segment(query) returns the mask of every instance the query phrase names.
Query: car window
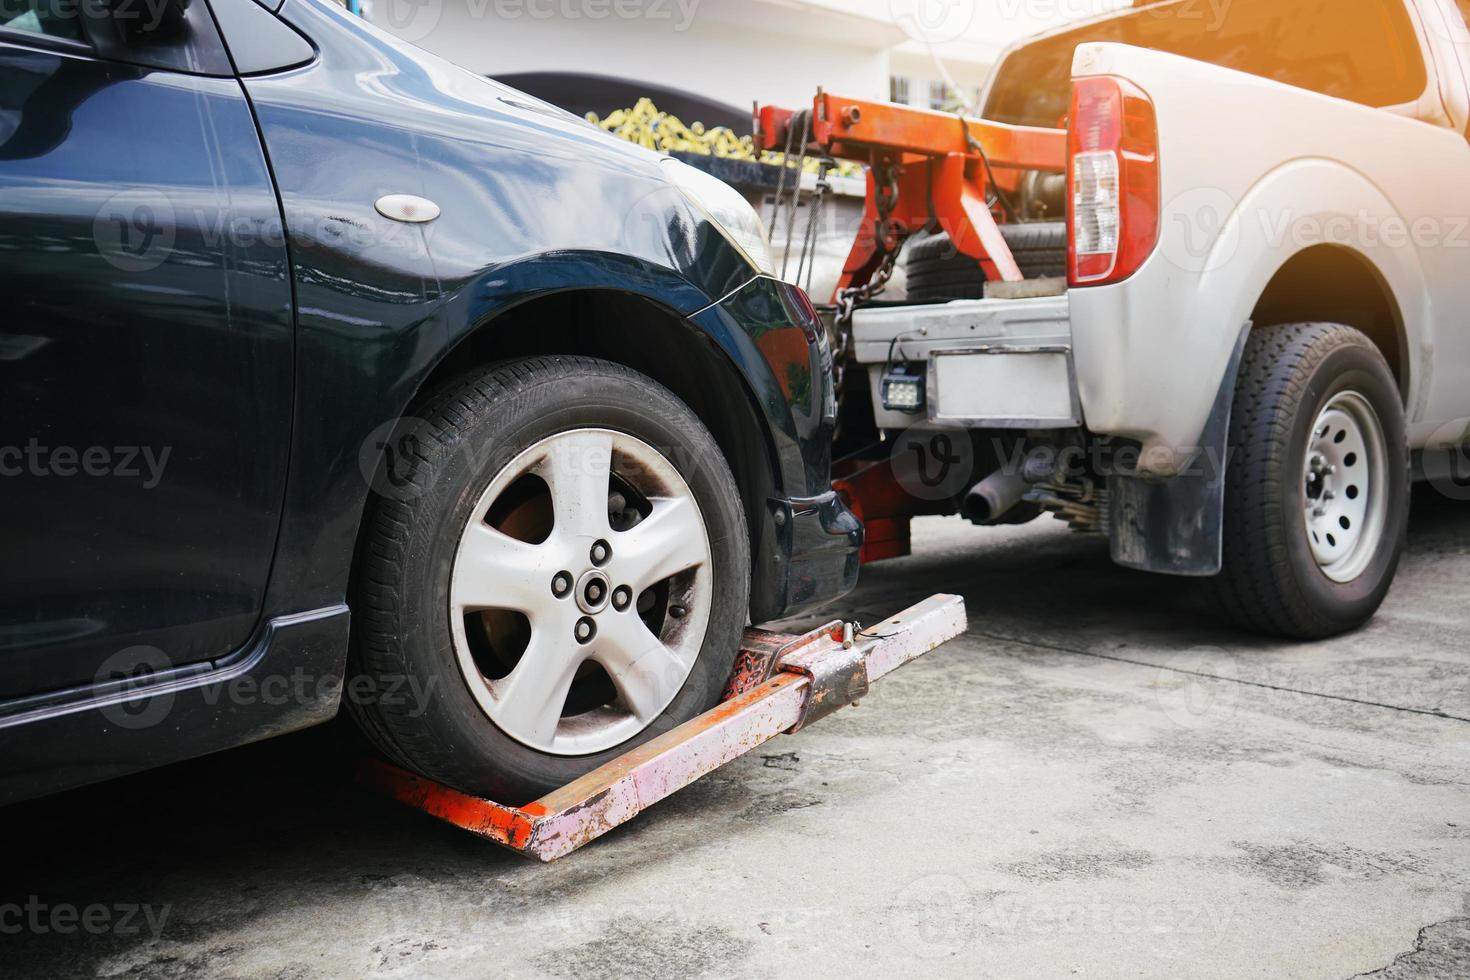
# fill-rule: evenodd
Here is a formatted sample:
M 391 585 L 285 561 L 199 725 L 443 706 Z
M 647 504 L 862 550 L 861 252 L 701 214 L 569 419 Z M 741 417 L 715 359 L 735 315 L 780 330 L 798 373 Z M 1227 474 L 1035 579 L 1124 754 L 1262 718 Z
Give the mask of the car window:
M 80 21 L 81 2 L 69 3 L 64 0 L 0 0 L 0 28 L 8 30 L 84 42 Z
M 1055 126 L 1068 109 L 1072 55 L 1079 43 L 1113 41 L 1173 53 L 1374 107 L 1411 103 L 1421 97 L 1428 81 L 1418 38 L 1402 0 L 1236 0 L 1220 5 L 1178 0 L 1145 6 L 1132 13 L 1056 35 L 1017 50 L 1000 66 L 986 109 L 986 117 L 1014 124 Z M 1464 10 L 1470 0 L 1458 0 Z

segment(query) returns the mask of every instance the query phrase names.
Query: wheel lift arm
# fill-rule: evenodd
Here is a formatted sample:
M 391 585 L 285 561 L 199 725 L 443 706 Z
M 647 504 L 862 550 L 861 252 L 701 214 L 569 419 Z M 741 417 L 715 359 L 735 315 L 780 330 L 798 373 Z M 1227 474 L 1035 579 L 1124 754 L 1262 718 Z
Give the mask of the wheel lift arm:
M 867 200 L 864 218 L 836 290 L 865 286 L 889 255 L 896 253 L 909 234 L 937 223 L 960 252 L 975 259 L 988 280 L 1018 281 L 1023 278 L 996 224 L 989 192 L 1016 188 L 1023 170 L 1063 171 L 1066 153 L 1066 130 L 1013 126 L 899 105 L 846 98 L 818 90 L 810 113 L 760 105 L 755 112 L 755 149 L 779 153 L 793 144 L 803 151 L 868 164 Z
M 358 778 L 364 785 L 524 855 L 548 862 L 574 851 L 699 778 L 784 732 L 795 732 L 865 695 L 872 682 L 965 631 L 966 621 L 963 598 L 941 593 L 863 631 L 848 623 L 833 623 L 799 637 L 747 629 L 725 699 L 713 709 L 657 737 L 571 783 L 523 807 L 513 807 L 468 795 L 375 759 L 364 762 Z

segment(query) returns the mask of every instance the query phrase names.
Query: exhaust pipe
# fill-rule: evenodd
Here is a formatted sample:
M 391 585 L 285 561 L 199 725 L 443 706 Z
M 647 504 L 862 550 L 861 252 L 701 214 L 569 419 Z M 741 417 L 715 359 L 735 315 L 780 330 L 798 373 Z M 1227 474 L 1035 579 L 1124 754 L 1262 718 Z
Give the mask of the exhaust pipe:
M 1018 474 L 998 470 L 992 473 L 969 490 L 964 499 L 963 508 L 966 517 L 976 524 L 987 524 L 995 522 L 1021 501 L 1031 485 Z

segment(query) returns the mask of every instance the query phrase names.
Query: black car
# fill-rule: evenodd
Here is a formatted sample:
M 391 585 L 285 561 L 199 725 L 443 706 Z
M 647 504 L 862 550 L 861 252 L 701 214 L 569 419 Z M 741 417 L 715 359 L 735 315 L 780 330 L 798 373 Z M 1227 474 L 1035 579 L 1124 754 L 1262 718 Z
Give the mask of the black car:
M 14 800 L 264 738 L 332 719 L 344 703 L 386 757 L 467 791 L 518 802 L 561 784 L 717 702 L 746 624 L 794 614 L 840 596 L 855 583 L 861 527 L 831 490 L 829 467 L 834 410 L 829 347 L 807 296 L 777 279 L 757 214 L 736 191 L 698 170 L 609 137 L 581 120 L 396 41 L 325 0 L 0 0 L 0 542 L 0 799 Z

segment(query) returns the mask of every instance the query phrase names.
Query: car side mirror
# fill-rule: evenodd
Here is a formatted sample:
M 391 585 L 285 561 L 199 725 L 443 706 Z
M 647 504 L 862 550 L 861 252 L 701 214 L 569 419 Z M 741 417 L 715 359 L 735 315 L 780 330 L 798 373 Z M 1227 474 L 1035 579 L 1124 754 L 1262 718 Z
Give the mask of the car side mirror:
M 103 58 L 168 70 L 208 76 L 228 77 L 234 74 L 206 0 L 77 0 L 86 15 L 83 19 L 87 39 Z
M 190 4 L 201 0 L 102 0 L 124 43 L 131 48 L 176 44 L 187 37 Z

